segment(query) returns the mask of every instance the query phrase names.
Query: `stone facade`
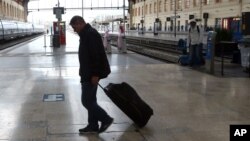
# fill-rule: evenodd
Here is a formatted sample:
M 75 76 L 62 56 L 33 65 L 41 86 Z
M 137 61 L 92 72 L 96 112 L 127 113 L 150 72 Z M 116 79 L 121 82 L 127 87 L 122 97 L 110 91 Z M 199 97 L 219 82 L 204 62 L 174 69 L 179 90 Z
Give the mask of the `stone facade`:
M 21 21 L 27 21 L 27 6 L 28 0 L 0 0 L 0 19 L 14 20 Z
M 132 5 L 130 9 L 131 18 L 130 19 L 130 27 L 143 28 L 147 30 L 154 27 L 154 23 L 157 17 L 160 22 L 160 26 L 159 30 L 164 31 L 171 31 L 175 24 L 178 31 L 183 31 L 187 30 L 188 25 L 189 21 L 192 16 L 196 19 L 200 20 L 199 24 L 204 25 L 207 27 L 219 27 L 227 25 L 227 21 L 223 19 L 237 20 L 241 21 L 242 12 L 250 12 L 250 0 L 135 0 Z M 208 16 L 208 18 L 204 18 L 204 16 Z

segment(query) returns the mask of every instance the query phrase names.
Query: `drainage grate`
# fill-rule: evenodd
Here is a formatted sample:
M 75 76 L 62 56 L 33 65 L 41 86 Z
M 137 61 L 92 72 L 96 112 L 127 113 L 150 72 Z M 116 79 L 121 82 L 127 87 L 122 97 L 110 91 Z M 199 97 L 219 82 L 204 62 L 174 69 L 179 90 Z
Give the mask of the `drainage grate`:
M 44 102 L 51 102 L 64 101 L 64 94 L 59 94 L 61 93 L 57 94 L 44 94 L 43 99 Z

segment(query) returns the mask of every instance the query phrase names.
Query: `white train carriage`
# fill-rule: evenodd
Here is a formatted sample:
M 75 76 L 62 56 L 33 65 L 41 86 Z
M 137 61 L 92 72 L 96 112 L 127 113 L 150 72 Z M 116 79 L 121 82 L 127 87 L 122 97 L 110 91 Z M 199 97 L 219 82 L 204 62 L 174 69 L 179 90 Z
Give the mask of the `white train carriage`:
M 44 33 L 44 25 L 40 25 L 36 24 L 22 22 L 18 21 L 2 20 L 0 19 L 0 41 L 9 40 L 26 36 L 30 36 L 34 34 L 37 34 Z
M 1 35 L 2 33 L 2 40 L 10 40 L 15 38 L 18 37 L 18 30 L 17 23 L 13 21 L 1 20 L 2 30 L 3 28 Z

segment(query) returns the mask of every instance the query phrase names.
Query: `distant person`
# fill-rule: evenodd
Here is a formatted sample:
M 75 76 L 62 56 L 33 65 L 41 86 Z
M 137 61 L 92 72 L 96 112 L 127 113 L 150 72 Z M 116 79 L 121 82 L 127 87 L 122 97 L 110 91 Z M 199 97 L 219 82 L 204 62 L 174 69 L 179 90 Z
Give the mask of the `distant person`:
M 79 133 L 100 133 L 105 131 L 113 122 L 113 118 L 108 115 L 105 110 L 100 107 L 97 102 L 97 96 L 96 98 L 98 84 L 99 80 L 104 78 L 108 76 L 110 72 L 110 68 L 104 48 L 101 35 L 95 30 L 97 29 L 92 28 L 90 24 L 86 23 L 84 19 L 80 16 L 75 16 L 71 19 L 70 24 L 74 30 L 80 37 L 79 53 L 78 51 L 80 65 L 79 74 L 81 78 L 82 94 L 81 99 L 83 106 L 87 109 L 88 113 L 88 124 L 85 128 L 79 129 Z M 100 129 L 98 122 L 102 122 L 101 123 Z
M 104 35 L 103 42 L 104 47 L 106 51 L 106 53 L 111 53 L 111 44 L 110 43 L 111 41 L 109 33 L 109 30 L 107 29 Z
M 204 60 L 202 54 L 202 41 L 203 37 L 202 39 L 203 34 L 201 33 L 201 29 L 197 24 L 196 26 L 196 22 L 194 19 L 190 21 L 190 25 L 188 37 L 189 45 L 189 51 L 190 57 L 189 64 L 191 67 L 196 65 L 198 66 L 202 64 L 204 64 Z
M 47 28 L 47 34 L 49 34 L 49 30 Z
M 152 27 L 150 26 L 148 30 L 151 31 L 152 31 Z
M 118 38 L 117 41 L 118 51 L 124 53 L 128 52 L 127 51 L 126 44 L 124 38 L 125 40 L 125 31 L 124 26 L 120 25 L 119 28 Z

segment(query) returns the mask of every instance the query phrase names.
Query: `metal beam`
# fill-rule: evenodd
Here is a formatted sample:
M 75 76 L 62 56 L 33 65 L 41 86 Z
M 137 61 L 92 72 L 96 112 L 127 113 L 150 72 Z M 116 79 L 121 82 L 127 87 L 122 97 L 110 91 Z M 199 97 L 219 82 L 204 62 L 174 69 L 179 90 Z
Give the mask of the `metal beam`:
M 120 7 L 82 7 L 84 8 L 83 9 L 88 10 L 115 10 L 113 9 L 120 10 L 121 8 L 121 11 L 124 7 L 122 6 Z M 38 11 L 43 10 L 41 11 L 48 10 L 53 10 L 53 8 L 40 8 L 38 9 L 27 9 L 30 11 Z M 82 8 L 80 7 L 73 7 L 69 8 L 64 8 L 67 10 L 81 10 Z M 128 7 L 125 7 L 125 11 L 126 10 L 128 10 Z

